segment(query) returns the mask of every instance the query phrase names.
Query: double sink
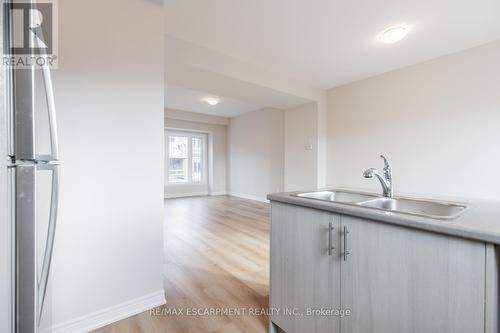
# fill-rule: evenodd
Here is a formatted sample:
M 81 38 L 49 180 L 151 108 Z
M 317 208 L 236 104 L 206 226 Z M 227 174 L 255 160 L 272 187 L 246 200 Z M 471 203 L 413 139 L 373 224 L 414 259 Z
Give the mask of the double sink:
M 390 213 L 397 213 L 443 220 L 453 220 L 468 209 L 468 204 L 409 198 L 403 197 L 396 197 L 392 198 L 384 197 L 373 194 L 343 190 L 333 190 L 331 191 L 326 191 L 308 192 L 296 194 L 294 196 L 348 205 L 368 208 L 383 211 Z

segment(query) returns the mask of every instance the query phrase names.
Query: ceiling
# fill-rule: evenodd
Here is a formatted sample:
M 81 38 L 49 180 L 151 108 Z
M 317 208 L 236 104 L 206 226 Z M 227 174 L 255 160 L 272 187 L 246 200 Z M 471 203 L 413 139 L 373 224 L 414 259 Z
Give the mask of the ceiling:
M 289 84 L 290 80 L 276 82 L 276 76 L 268 71 L 250 65 L 215 51 L 165 35 L 165 107 L 195 112 L 228 117 L 234 117 L 250 111 L 266 108 L 288 109 L 310 103 L 315 100 L 307 97 L 308 94 L 294 86 Z M 200 101 L 205 97 L 220 97 L 220 103 L 214 107 Z
M 167 84 L 165 91 L 165 107 L 167 108 L 208 114 L 216 116 L 229 117 L 233 117 L 252 111 L 266 107 L 266 105 L 246 103 L 242 101 L 225 97 L 220 98 L 220 103 L 215 106 L 211 106 L 202 100 L 207 97 L 216 97 L 217 95 Z
M 220 53 L 309 86 L 322 89 L 330 88 L 483 44 L 500 38 L 500 0 L 369 0 L 348 1 L 336 0 L 213 0 L 209 1 L 189 0 L 165 0 L 165 34 Z M 376 34 L 388 26 L 404 22 L 411 25 L 413 29 L 404 41 L 393 45 L 382 45 L 376 41 Z

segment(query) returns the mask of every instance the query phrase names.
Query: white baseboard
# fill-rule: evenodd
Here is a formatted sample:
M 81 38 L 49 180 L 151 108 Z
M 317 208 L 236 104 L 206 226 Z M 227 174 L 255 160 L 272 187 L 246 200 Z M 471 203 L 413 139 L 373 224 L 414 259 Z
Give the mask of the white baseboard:
M 210 196 L 220 196 L 227 195 L 227 192 L 225 191 L 221 191 L 217 192 L 212 192 L 211 191 Z
M 232 196 L 241 198 L 251 200 L 268 203 L 270 201 L 263 197 L 239 193 L 230 192 L 229 195 Z
M 50 330 L 51 333 L 85 333 L 113 323 L 118 321 L 162 305 L 166 304 L 164 289 L 158 291 L 105 309 L 62 323 L 54 325 Z
M 208 195 L 208 192 L 204 191 L 205 192 L 193 192 L 189 193 L 173 194 L 167 194 L 167 192 L 164 196 L 165 199 L 176 198 L 188 197 L 197 196 L 204 196 Z

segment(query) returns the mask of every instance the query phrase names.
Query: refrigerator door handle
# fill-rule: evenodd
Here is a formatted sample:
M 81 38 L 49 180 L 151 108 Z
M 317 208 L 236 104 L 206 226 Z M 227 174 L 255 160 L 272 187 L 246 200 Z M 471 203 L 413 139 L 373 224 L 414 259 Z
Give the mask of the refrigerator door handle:
M 40 278 L 38 282 L 38 324 L 40 320 L 43 310 L 47 288 L 53 252 L 54 243 L 58 211 L 59 197 L 59 184 L 60 180 L 59 169 L 60 166 L 56 164 L 42 164 L 37 166 L 39 170 L 52 170 L 52 176 L 51 197 L 49 219 L 48 230 L 42 267 Z
M 17 333 L 26 332 L 36 332 L 37 313 L 37 283 L 36 240 L 36 200 L 35 196 L 36 190 L 36 164 L 20 164 L 13 168 L 15 180 L 15 234 L 15 329 Z
M 57 128 L 56 112 L 55 103 L 54 93 L 51 72 L 49 67 L 45 65 L 42 68 L 42 72 L 46 98 L 47 104 L 49 127 L 50 138 L 51 154 L 47 156 L 48 155 L 43 155 L 37 156 L 37 159 L 44 161 L 59 161 L 59 150 Z

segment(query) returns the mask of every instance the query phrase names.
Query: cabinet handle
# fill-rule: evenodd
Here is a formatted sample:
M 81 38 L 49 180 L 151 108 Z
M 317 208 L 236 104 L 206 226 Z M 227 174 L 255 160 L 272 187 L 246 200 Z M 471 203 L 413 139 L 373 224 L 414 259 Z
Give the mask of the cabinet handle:
M 350 255 L 350 251 L 348 249 L 348 243 L 347 239 L 348 237 L 349 231 L 347 227 L 348 226 L 344 226 L 343 234 L 344 238 L 344 254 L 343 252 L 344 257 L 344 261 L 347 261 L 347 256 Z
M 334 229 L 333 224 L 331 221 L 329 224 L 329 232 L 328 249 L 328 255 L 331 256 L 335 248 L 333 245 L 333 235 Z

